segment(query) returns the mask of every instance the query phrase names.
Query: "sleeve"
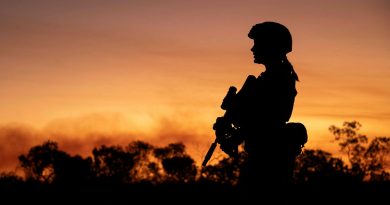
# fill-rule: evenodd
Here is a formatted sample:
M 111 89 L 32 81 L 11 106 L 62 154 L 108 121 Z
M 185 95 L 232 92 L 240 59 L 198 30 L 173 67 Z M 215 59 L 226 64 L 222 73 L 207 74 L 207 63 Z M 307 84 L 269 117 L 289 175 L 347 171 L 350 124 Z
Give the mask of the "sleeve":
M 283 93 L 282 91 L 281 102 L 281 117 L 283 120 L 283 122 L 288 122 L 292 115 L 296 94 L 297 96 L 297 91 L 295 85 L 296 84 L 294 79 L 290 79 L 287 84 L 286 88 L 285 89 Z
M 256 87 L 257 81 L 256 77 L 252 75 L 249 75 L 241 88 L 237 93 L 237 94 L 235 98 L 234 107 L 232 110 L 232 114 L 234 123 L 239 126 L 243 124 L 247 120 L 248 120 L 250 114 L 253 101 L 254 100 L 252 100 L 256 91 Z

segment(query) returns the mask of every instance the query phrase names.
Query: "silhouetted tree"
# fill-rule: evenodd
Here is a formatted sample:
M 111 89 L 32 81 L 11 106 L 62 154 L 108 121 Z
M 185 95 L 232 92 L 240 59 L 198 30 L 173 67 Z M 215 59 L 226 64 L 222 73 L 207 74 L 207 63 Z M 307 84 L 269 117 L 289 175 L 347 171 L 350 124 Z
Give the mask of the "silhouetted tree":
M 29 151 L 27 155 L 20 155 L 19 158 L 20 163 L 24 170 L 27 179 L 37 181 L 48 183 L 58 183 L 65 184 L 76 183 L 80 184 L 92 178 L 93 175 L 91 163 L 92 162 L 90 158 L 84 159 L 80 156 L 71 156 L 65 152 L 58 149 L 58 144 L 52 141 L 48 141 L 40 145 L 32 147 Z
M 156 148 L 154 151 L 155 156 L 162 159 L 163 158 L 169 158 L 177 156 L 181 156 L 186 155 L 185 150 L 185 145 L 182 143 L 172 143 L 162 148 Z
M 67 154 L 60 154 L 57 159 L 54 160 L 53 166 L 55 174 L 54 176 L 53 183 L 66 184 L 82 184 L 86 183 L 91 180 L 95 177 L 94 171 L 93 169 L 92 158 L 89 157 L 85 159 L 78 155 L 74 156 L 70 156 Z
M 390 152 L 390 137 L 377 137 L 369 142 L 367 136 L 359 133 L 358 132 L 361 127 L 360 123 L 356 121 L 349 122 L 344 122 L 342 128 L 337 127 L 333 125 L 328 129 L 332 132 L 335 137 L 335 140 L 338 141 L 342 152 L 347 154 L 348 159 L 351 167 L 349 172 L 354 176 L 362 180 L 366 179 L 374 181 L 382 180 L 389 180 L 389 173 L 386 172 L 384 168 L 386 163 L 386 158 Z
M 194 181 L 197 174 L 197 169 L 194 161 L 185 151 L 185 145 L 182 143 L 174 143 L 162 148 L 157 148 L 154 150 L 154 154 L 157 158 L 161 160 L 163 168 L 167 175 L 167 179 L 170 181 L 179 182 L 185 183 Z
M 26 184 L 24 180 L 14 172 L 1 172 L 0 175 L 0 192 L 2 204 L 6 204 L 8 202 L 7 200 L 8 198 L 12 198 L 15 194 L 19 194 L 21 190 L 24 186 Z M 15 204 L 15 200 L 11 202 Z
M 6 186 L 13 185 L 20 183 L 23 181 L 22 177 L 18 176 L 15 172 L 1 172 L 0 175 L 0 184 L 2 188 Z
M 225 158 L 218 162 L 217 164 L 213 165 L 208 165 L 202 169 L 201 177 L 201 181 L 202 180 L 229 185 L 235 185 L 238 183 L 240 174 L 240 170 L 244 163 L 245 163 L 246 159 L 247 156 L 245 152 L 240 152 L 237 158 Z
M 388 155 L 390 152 L 390 138 L 388 137 L 375 137 L 370 143 L 364 155 L 366 162 L 367 170 L 371 181 L 390 181 L 390 175 L 389 173 L 385 171 L 385 167 L 387 160 Z
M 65 155 L 67 154 L 58 150 L 58 144 L 52 141 L 48 141 L 40 145 L 32 147 L 29 151 L 27 155 L 19 155 L 20 166 L 24 168 L 25 175 L 28 180 L 34 180 L 42 182 L 52 182 L 54 175 L 54 163 L 58 155 Z
M 155 147 L 145 142 L 139 141 L 133 141 L 126 147 L 126 151 L 134 156 L 134 166 L 132 170 L 131 169 L 131 174 L 133 178 L 133 182 L 151 182 L 156 183 L 160 182 L 161 178 L 160 168 L 158 162 L 155 158 L 153 152 L 154 148 Z
M 313 184 L 318 183 L 326 183 L 339 182 L 343 181 L 348 180 L 348 168 L 341 159 L 332 157 L 331 153 L 320 150 L 312 150 L 308 149 L 303 152 L 297 159 L 296 163 L 296 167 L 294 171 L 294 177 L 295 183 L 303 184 L 304 183 L 309 183 Z
M 101 180 L 108 182 L 123 183 L 127 183 L 131 182 L 132 178 L 130 173 L 133 168 L 135 164 L 134 160 L 135 156 L 134 154 L 123 150 L 123 148 L 119 146 L 108 146 L 103 145 L 98 148 L 94 148 L 92 152 L 93 153 L 94 169 L 97 177 Z

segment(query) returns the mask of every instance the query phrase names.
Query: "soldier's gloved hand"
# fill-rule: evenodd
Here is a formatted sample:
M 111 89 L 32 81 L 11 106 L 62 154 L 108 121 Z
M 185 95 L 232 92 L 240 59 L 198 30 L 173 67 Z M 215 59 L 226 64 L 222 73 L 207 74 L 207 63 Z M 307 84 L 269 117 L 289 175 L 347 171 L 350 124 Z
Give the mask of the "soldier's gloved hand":
M 213 129 L 217 131 L 218 130 L 223 130 L 224 128 L 225 126 L 226 128 L 226 119 L 223 117 L 219 117 L 215 120 L 217 121 L 213 124 Z

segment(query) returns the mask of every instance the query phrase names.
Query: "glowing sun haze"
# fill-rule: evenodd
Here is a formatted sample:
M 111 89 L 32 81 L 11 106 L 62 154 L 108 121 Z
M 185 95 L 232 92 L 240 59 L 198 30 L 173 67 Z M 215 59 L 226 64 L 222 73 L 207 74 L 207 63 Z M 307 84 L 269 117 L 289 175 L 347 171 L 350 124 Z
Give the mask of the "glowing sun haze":
M 389 2 L 382 0 L 292 1 L 268 0 L 246 1 L 214 1 L 206 0 L 194 1 L 122 0 L 114 1 L 92 0 L 53 0 L 19 1 L 5 0 L 0 2 L 0 162 L 0 169 L 16 165 L 16 155 L 27 152 L 30 146 L 42 143 L 46 139 L 53 139 L 59 142 L 59 146 L 72 153 L 89 154 L 93 147 L 102 144 L 125 144 L 135 139 L 143 140 L 158 145 L 180 141 L 184 142 L 197 160 L 203 156 L 213 138 L 212 124 L 223 112 L 219 106 L 230 85 L 240 87 L 249 74 L 257 75 L 265 69 L 260 65 L 254 64 L 250 50 L 253 42 L 246 36 L 252 25 L 264 21 L 276 21 L 288 26 L 293 36 L 293 52 L 288 55 L 302 81 L 297 84 L 298 94 L 291 121 L 300 121 L 306 125 L 310 134 L 308 147 L 335 150 L 336 145 L 331 143 L 332 137 L 327 129 L 332 124 L 341 125 L 343 121 L 357 120 L 363 124 L 362 132 L 370 136 L 390 136 L 390 61 Z

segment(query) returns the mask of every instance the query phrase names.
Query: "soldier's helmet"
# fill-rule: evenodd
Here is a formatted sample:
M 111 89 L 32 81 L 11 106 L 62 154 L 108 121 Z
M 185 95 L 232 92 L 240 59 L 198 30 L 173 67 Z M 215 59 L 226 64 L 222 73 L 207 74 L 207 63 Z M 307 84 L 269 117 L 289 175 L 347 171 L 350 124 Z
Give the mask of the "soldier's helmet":
M 270 48 L 278 50 L 285 54 L 286 54 L 292 51 L 292 37 L 290 31 L 283 25 L 279 23 L 273 22 L 265 22 L 254 25 L 248 33 L 248 37 L 254 40 L 256 40 L 261 41 L 262 47 Z

